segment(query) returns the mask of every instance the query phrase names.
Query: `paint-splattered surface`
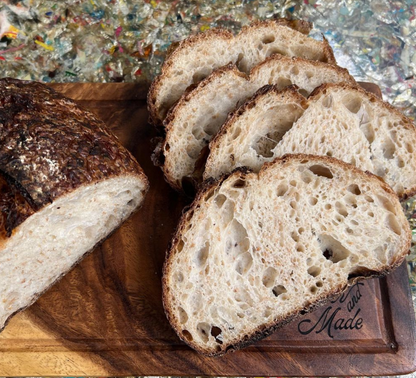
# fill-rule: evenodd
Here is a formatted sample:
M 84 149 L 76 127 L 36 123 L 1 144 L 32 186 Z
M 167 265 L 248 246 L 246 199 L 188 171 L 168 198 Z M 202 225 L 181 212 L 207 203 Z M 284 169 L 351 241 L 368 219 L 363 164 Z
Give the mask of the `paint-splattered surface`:
M 224 27 L 236 32 L 244 25 L 256 20 L 277 17 L 301 18 L 313 22 L 315 27 L 312 35 L 319 39 L 323 33 L 334 49 L 337 60 L 341 66 L 347 67 L 358 80 L 374 82 L 380 86 L 386 98 L 410 115 L 415 116 L 416 90 L 415 80 L 416 62 L 416 6 L 413 0 L 393 1 L 376 0 L 363 2 L 357 1 L 319 1 L 315 0 L 291 1 L 204 1 L 82 0 L 57 1 L 43 0 L 4 0 L 0 6 L 0 59 L 1 75 L 47 82 L 81 81 L 102 82 L 151 80 L 159 71 L 166 52 L 171 43 L 182 39 L 190 34 L 216 27 Z
M 414 119 L 416 115 L 416 6 L 415 0 L 329 1 L 320 0 L 284 1 L 237 1 L 211 0 L 207 1 L 79 0 L 56 1 L 46 0 L 5 0 L 0 3 L 0 75 L 46 82 L 97 82 L 142 81 L 148 83 L 159 71 L 167 50 L 171 43 L 182 39 L 191 34 L 215 27 L 223 27 L 237 33 L 242 26 L 256 20 L 277 17 L 300 18 L 314 22 L 314 29 L 311 35 L 317 38 L 324 34 L 333 48 L 339 65 L 346 67 L 357 80 L 376 83 L 382 90 L 384 98 Z M 408 258 L 413 298 L 416 307 L 416 247 Z M 413 229 L 414 240 L 416 245 L 416 200 L 410 200 L 404 205 Z

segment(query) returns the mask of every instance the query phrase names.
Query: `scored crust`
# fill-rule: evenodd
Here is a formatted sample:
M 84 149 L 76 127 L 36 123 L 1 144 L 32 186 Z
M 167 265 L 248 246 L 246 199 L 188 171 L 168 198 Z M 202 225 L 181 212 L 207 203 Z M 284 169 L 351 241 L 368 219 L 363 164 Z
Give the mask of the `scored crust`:
M 61 95 L 43 84 L 7 78 L 0 80 L 0 95 L 2 99 L 2 108 L 0 112 L 0 173 L 10 185 L 18 189 L 34 210 L 38 210 L 58 197 L 85 183 L 90 183 L 125 173 L 138 176 L 147 183 L 147 177 L 129 151 L 124 148 L 112 132 L 92 113 L 79 107 L 75 102 Z
M 65 209 L 65 201 L 79 201 L 83 193 L 91 200 L 95 192 L 111 181 L 112 189 L 116 183 L 126 190 L 131 190 L 138 196 L 131 199 L 132 207 L 118 208 L 111 215 L 116 221 L 109 220 L 103 227 L 108 233 L 92 236 L 95 245 L 86 251 L 81 249 L 82 254 L 73 254 L 71 266 L 58 275 L 52 274 L 45 280 L 54 279 L 45 286 L 32 283 L 28 294 L 17 285 L 16 294 L 23 306 L 12 308 L 13 312 L 9 314 L 10 308 L 2 307 L 0 332 L 15 314 L 27 308 L 98 245 L 111 235 L 126 218 L 139 209 L 142 201 L 149 187 L 148 179 L 135 159 L 97 117 L 88 111 L 82 109 L 74 102 L 41 83 L 6 78 L 0 80 L 0 92 L 3 105 L 0 111 L 0 205 L 2 213 L 0 219 L 0 250 L 22 260 L 28 256 L 31 258 L 38 249 L 39 236 L 25 236 L 34 235 L 33 230 L 36 224 L 36 232 L 45 235 L 44 229 L 53 226 L 53 221 L 42 219 L 42 214 L 54 212 L 53 218 L 58 224 L 60 219 L 73 216 L 67 212 L 60 217 L 58 209 Z M 23 241 L 36 239 L 33 249 L 18 248 Z M 33 271 L 27 271 L 24 282 L 32 280 L 34 276 Z M 46 245 L 49 241 L 42 240 L 41 244 L 42 252 L 49 253 Z M 58 254 L 62 252 L 57 248 L 50 255 Z M 95 196 L 92 202 L 102 203 Z M 10 284 L 6 282 L 2 290 Z M 65 232 L 65 239 L 70 237 Z M 92 216 L 100 215 L 91 212 Z M 76 210 L 72 204 L 71 210 Z
M 172 257 L 182 252 L 178 248 L 183 232 L 189 227 L 189 223 L 193 220 L 193 213 L 199 208 L 200 204 L 212 196 L 216 188 L 220 187 L 225 180 L 242 178 L 243 180 L 260 179 L 269 169 L 299 160 L 315 161 L 319 163 L 326 162 L 330 165 L 336 165 L 342 169 L 351 171 L 367 181 L 371 181 L 381 187 L 389 198 L 397 201 L 397 197 L 392 189 L 382 180 L 377 176 L 369 172 L 362 171 L 352 165 L 331 157 L 320 157 L 312 155 L 296 154 L 294 155 L 285 155 L 269 163 L 265 163 L 258 174 L 253 174 L 250 169 L 244 167 L 238 168 L 230 174 L 221 176 L 218 180 L 210 179 L 206 181 L 193 202 L 181 218 L 167 251 L 163 271 L 162 283 L 163 291 L 163 303 L 166 315 L 179 338 L 201 354 L 213 357 L 221 356 L 229 352 L 234 352 L 268 336 L 278 329 L 300 316 L 312 311 L 333 300 L 352 286 L 359 280 L 385 276 L 402 264 L 409 251 L 411 243 L 411 233 L 409 229 L 401 240 L 401 248 L 396 254 L 396 258 L 390 266 L 386 265 L 379 271 L 368 270 L 362 271 L 348 279 L 347 284 L 334 287 L 332 291 L 320 297 L 315 301 L 302 308 L 298 308 L 292 313 L 284 317 L 259 326 L 249 334 L 241 338 L 231 345 L 226 345 L 217 351 L 207 350 L 193 341 L 188 340 L 182 336 L 180 324 L 170 305 L 170 292 L 169 277 L 172 266 Z

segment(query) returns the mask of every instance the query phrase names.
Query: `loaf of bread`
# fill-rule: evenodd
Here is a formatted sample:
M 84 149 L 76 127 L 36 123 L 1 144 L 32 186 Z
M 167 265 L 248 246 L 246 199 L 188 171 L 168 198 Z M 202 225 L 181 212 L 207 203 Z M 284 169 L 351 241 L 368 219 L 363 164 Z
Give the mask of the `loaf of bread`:
M 207 76 L 215 69 L 230 63 L 236 64 L 242 72 L 248 73 L 250 69 L 261 62 L 269 56 L 278 53 L 283 55 L 300 57 L 335 64 L 335 59 L 331 47 L 325 39 L 318 41 L 301 34 L 310 31 L 311 24 L 301 21 L 289 21 L 282 19 L 257 22 L 243 28 L 235 38 L 228 30 L 215 29 L 192 36 L 179 43 L 175 50 L 166 58 L 160 74 L 153 82 L 148 94 L 148 105 L 151 122 L 157 125 L 161 125 L 168 111 L 175 102 L 183 95 L 187 88 L 198 83 Z
M 258 172 L 263 164 L 287 153 L 302 153 L 332 156 L 378 175 L 390 185 L 402 199 L 410 196 L 416 193 L 416 155 L 413 150 L 416 145 L 416 129 L 411 120 L 387 103 L 359 87 L 348 84 L 325 84 L 315 90 L 307 102 L 292 88 L 284 91 L 275 86 L 266 86 L 244 104 L 230 117 L 210 144 L 210 153 L 206 163 L 204 178 L 218 178 L 221 174 L 230 172 L 237 167 L 246 166 Z
M 202 173 L 200 166 L 204 166 L 205 160 L 204 149 L 225 121 L 229 112 L 252 95 L 261 87 L 267 84 L 274 84 L 280 89 L 292 84 L 297 85 L 301 93 L 307 96 L 317 87 L 324 83 L 346 83 L 355 84 L 355 80 L 350 76 L 347 70 L 334 65 L 298 58 L 291 58 L 280 55 L 275 55 L 253 68 L 249 76 L 242 73 L 233 65 L 229 65 L 216 70 L 189 93 L 184 95 L 171 110 L 165 120 L 166 137 L 161 149 L 163 156 L 162 170 L 168 183 L 177 190 L 182 191 L 187 184 L 193 185 L 201 181 Z M 257 121 L 251 119 L 254 128 Z
M 142 202 L 148 187 L 148 180 L 139 165 L 131 155 L 93 114 L 78 107 L 75 103 L 42 84 L 3 78 L 0 82 L 0 251 L 0 331 L 10 317 L 30 305 L 55 282 L 72 268 L 88 252 L 104 239 L 135 211 Z
M 384 275 L 402 263 L 410 247 L 411 233 L 399 201 L 392 189 L 377 177 L 334 158 L 305 155 L 287 155 L 270 163 L 266 163 L 258 174 L 238 170 L 220 181 L 206 183 L 187 212 L 183 215 L 167 255 L 163 277 L 163 300 L 167 317 L 180 338 L 196 350 L 207 355 L 216 356 L 238 349 L 266 336 L 292 319 L 339 294 L 359 279 Z

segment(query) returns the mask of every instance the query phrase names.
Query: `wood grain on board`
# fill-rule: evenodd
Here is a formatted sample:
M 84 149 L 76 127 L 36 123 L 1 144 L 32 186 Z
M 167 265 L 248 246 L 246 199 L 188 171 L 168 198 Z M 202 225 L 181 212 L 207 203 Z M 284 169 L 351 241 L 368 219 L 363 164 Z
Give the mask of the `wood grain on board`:
M 179 340 L 165 318 L 161 300 L 161 271 L 166 249 L 186 201 L 167 186 L 159 168 L 153 166 L 150 159 L 154 144 L 155 133 L 148 124 L 144 88 L 137 84 L 55 84 L 55 88 L 94 112 L 117 134 L 121 141 L 136 157 L 150 179 L 150 190 L 141 209 L 105 242 L 45 294 L 30 308 L 14 317 L 0 336 L 0 375 L 14 376 L 59 375 L 83 376 L 148 375 L 299 376 L 403 374 L 416 369 L 415 327 L 406 267 L 405 263 L 387 278 L 370 280 L 357 284 L 336 301 L 295 321 L 269 337 L 244 350 L 219 358 L 209 358 L 198 355 Z M 379 88 L 366 83 L 366 88 L 380 95 Z

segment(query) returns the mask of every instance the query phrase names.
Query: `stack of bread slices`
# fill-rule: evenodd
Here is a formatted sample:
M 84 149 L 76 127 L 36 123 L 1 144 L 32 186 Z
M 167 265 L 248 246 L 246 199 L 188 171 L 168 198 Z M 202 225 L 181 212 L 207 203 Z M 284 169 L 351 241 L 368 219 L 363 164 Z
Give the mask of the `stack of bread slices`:
M 181 220 L 166 257 L 163 280 L 164 305 L 167 316 L 180 338 L 201 353 L 216 356 L 245 346 L 267 335 L 290 320 L 339 294 L 358 279 L 386 274 L 404 261 L 410 245 L 410 230 L 399 201 L 416 193 L 416 157 L 412 149 L 416 142 L 416 130 L 411 121 L 391 106 L 360 87 L 346 70 L 337 66 L 332 50 L 326 40 L 320 41 L 307 37 L 312 25 L 302 21 L 272 20 L 246 26 L 235 36 L 225 30 L 213 30 L 193 36 L 181 42 L 166 60 L 160 74 L 149 89 L 148 102 L 151 122 L 161 130 L 165 138 L 155 151 L 155 161 L 161 166 L 168 183 L 178 191 L 196 195 L 195 200 Z

